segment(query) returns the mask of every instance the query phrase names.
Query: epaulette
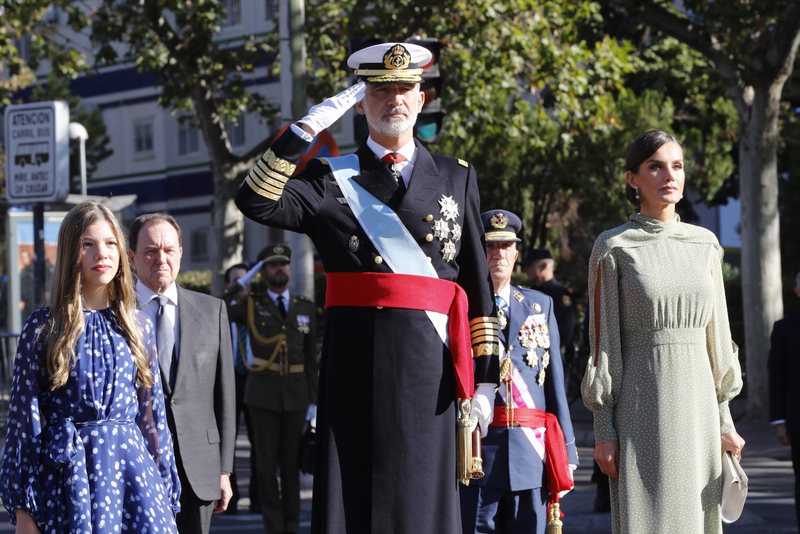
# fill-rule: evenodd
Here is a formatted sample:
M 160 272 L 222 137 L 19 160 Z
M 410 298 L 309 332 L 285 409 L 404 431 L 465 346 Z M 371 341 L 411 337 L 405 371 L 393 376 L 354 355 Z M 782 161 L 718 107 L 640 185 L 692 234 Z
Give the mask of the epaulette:
M 465 160 L 458 158 L 460 159 L 457 159 L 458 164 L 462 166 L 467 167 L 469 166 L 468 162 L 465 161 Z
M 300 300 L 313 303 L 312 299 L 304 295 L 296 295 L 296 297 L 299 301 Z

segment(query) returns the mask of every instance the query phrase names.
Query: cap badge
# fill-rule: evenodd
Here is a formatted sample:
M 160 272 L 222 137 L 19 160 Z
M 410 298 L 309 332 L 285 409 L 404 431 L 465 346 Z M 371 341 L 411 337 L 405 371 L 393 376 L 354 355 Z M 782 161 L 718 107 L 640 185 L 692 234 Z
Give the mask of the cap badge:
M 273 249 L 274 254 L 283 254 L 284 252 L 284 247 L 280 245 L 276 245 Z
M 359 238 L 354 235 L 350 237 L 348 244 L 349 249 L 352 253 L 358 251 L 360 245 Z
M 497 229 L 502 229 L 506 227 L 508 223 L 508 217 L 503 213 L 495 213 L 490 220 L 493 227 Z
M 458 206 L 451 196 L 446 196 L 442 195 L 442 197 L 439 201 L 440 207 L 440 211 L 443 215 L 446 220 L 454 220 L 459 216 Z
M 384 65 L 387 69 L 396 70 L 400 70 L 407 69 L 410 63 L 411 56 L 404 46 L 398 44 L 388 50 L 384 55 Z

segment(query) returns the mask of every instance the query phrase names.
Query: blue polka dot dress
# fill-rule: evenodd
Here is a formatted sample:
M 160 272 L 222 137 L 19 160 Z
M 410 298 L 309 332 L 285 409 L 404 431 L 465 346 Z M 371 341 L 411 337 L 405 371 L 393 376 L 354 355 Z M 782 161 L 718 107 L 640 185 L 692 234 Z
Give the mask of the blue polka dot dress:
M 25 509 L 37 522 L 42 533 L 176 533 L 175 516 L 179 509 L 180 487 L 171 438 L 167 425 L 164 400 L 155 348 L 155 330 L 145 314 L 137 312 L 154 381 L 152 389 L 137 386 L 137 372 L 130 350 L 111 309 L 84 312 L 85 329 L 76 345 L 76 361 L 65 386 L 51 390 L 45 363 L 45 335 L 39 335 L 51 318 L 47 309 L 39 309 L 27 320 L 21 335 L 15 361 L 5 452 L 0 473 L 0 495 L 15 524 L 17 508 Z

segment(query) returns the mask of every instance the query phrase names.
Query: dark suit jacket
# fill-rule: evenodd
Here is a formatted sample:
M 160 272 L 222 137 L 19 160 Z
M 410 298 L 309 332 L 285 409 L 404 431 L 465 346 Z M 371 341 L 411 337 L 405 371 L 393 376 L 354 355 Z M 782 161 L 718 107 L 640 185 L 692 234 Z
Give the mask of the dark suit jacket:
M 771 338 L 771 346 L 768 363 L 769 369 L 770 399 L 770 421 L 786 420 L 787 430 L 794 433 L 800 432 L 800 372 L 800 311 L 790 316 L 775 322 Z
M 235 444 L 235 389 L 230 328 L 225 304 L 222 300 L 178 287 L 179 326 L 180 334 L 177 373 L 173 390 L 169 386 L 169 380 L 161 367 L 170 426 L 176 448 L 180 451 L 180 456 L 187 480 L 181 480 L 184 484 L 188 483 L 200 499 L 210 501 L 220 498 L 220 476 L 222 472 L 232 473 Z
M 578 465 L 576 446 L 564 384 L 564 377 L 560 351 L 560 340 L 552 298 L 540 292 L 511 286 L 508 325 L 508 340 L 501 330 L 501 340 L 507 351 L 512 347 L 510 353 L 513 362 L 527 386 L 536 408 L 556 415 L 564 435 L 569 462 Z M 471 481 L 472 484 L 514 491 L 546 487 L 546 470 L 542 461 L 520 427 L 507 428 L 491 426 L 487 435 L 482 441 L 483 466 L 486 476 L 482 479 Z M 545 380 L 543 386 L 538 386 L 537 379 L 541 370 L 544 348 L 537 348 L 538 364 L 533 368 L 523 360 L 527 350 L 520 345 L 519 334 L 525 322 L 530 315 L 535 315 L 538 321 L 545 321 L 549 329 L 550 345 L 550 361 L 545 370 Z M 499 393 L 495 397 L 495 407 L 504 407 L 505 403 Z

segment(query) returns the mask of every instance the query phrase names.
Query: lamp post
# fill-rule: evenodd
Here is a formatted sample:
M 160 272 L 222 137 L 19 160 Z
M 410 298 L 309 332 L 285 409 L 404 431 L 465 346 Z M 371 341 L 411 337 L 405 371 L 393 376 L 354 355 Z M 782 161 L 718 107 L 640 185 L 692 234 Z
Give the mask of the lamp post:
M 81 188 L 80 193 L 85 196 L 87 192 L 86 159 L 85 154 L 85 142 L 88 138 L 88 132 L 82 124 L 74 122 L 69 122 L 69 134 L 71 139 L 79 138 L 80 144 L 80 161 L 81 183 Z

